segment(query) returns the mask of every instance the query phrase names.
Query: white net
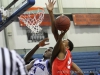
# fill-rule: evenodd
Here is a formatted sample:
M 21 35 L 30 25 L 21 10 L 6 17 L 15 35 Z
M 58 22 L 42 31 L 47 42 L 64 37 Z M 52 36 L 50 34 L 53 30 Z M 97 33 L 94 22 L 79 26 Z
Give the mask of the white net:
M 42 9 L 38 9 L 38 12 L 36 14 L 32 14 L 34 15 L 33 18 L 31 13 L 33 12 L 29 11 L 28 10 L 28 14 L 26 16 L 25 14 L 20 16 L 19 18 L 18 16 L 19 20 L 23 21 L 26 26 L 30 29 L 31 29 L 32 33 L 39 33 L 42 29 L 39 25 L 41 24 L 44 18 L 44 12 L 43 8 L 41 12 L 40 10 Z M 38 15 L 38 19 L 37 17 Z

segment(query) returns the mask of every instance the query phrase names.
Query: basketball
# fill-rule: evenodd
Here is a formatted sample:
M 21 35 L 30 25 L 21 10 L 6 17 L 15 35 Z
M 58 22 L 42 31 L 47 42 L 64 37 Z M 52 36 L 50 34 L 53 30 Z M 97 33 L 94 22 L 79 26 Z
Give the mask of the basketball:
M 61 31 L 66 31 L 64 30 L 69 29 L 70 25 L 70 20 L 67 16 L 63 15 L 59 16 L 56 18 L 56 28 Z

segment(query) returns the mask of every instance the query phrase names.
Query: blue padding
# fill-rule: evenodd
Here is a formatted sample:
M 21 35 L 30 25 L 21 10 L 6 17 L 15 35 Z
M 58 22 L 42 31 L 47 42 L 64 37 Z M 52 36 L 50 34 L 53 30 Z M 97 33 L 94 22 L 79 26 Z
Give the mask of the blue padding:
M 89 75 L 89 73 L 84 73 L 84 75 Z
M 72 54 L 72 56 L 81 56 L 79 55 L 83 56 L 87 55 L 85 56 L 90 55 L 98 55 L 98 53 L 95 53 L 91 54 L 93 53 L 89 54 L 85 53 L 87 54 L 82 53 L 84 54 Z
M 43 58 L 43 54 L 35 54 L 34 53 L 33 58 Z
M 96 68 L 96 71 L 100 71 L 100 68 Z
M 85 52 L 70 52 L 73 54 L 78 54 L 82 53 L 80 54 L 85 53 L 96 53 L 100 52 L 99 50 L 97 51 L 93 50 L 95 51 L 93 51 L 89 52 L 91 51 L 87 52 L 89 51 Z
M 0 24 L 0 31 L 1 31 L 5 28 L 16 19 L 19 18 L 17 17 L 26 11 L 26 10 L 35 4 L 35 0 L 27 0 L 27 3 L 17 10 L 15 11 L 17 12 L 15 12 L 9 17 L 8 18 L 1 26 Z
M 89 69 L 82 69 L 83 72 L 86 71 L 84 72 L 89 71 L 95 71 L 95 69 L 93 68 Z
M 82 69 L 88 69 L 95 68 L 93 69 L 100 68 L 100 65 L 93 65 L 91 66 L 78 66 Z
M 89 73 L 84 73 L 84 75 L 89 75 Z M 75 72 L 73 75 L 77 75 Z
M 76 59 L 78 60 L 85 59 L 95 59 L 100 58 L 100 56 L 99 55 L 95 56 L 91 56 L 87 55 L 89 56 L 77 56 L 73 57 L 73 60 L 77 60 Z
M 93 68 L 89 69 L 82 69 L 82 70 L 84 74 L 85 75 L 89 74 L 87 75 L 89 75 L 90 71 L 94 71 L 95 73 L 95 69 Z
M 87 62 L 85 63 L 94 62 L 100 62 L 100 59 L 96 58 L 98 59 L 89 59 L 81 60 L 83 59 L 79 60 L 72 60 L 76 63 L 80 63 Z
M 87 54 L 92 55 L 98 55 L 98 54 L 100 51 L 95 51 L 97 52 L 92 51 L 94 52 L 72 52 L 72 55 L 89 55 Z
M 23 55 L 19 55 L 23 58 L 25 56 Z
M 92 65 L 100 65 L 100 62 L 87 62 L 87 63 L 86 62 L 83 62 L 83 63 L 76 63 L 78 66 L 92 66 Z M 90 63 L 88 64 L 88 63 Z

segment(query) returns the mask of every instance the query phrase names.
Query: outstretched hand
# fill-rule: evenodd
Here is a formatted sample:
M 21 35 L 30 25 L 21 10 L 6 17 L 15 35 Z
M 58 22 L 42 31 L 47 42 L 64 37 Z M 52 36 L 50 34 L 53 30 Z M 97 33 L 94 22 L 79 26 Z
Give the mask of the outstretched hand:
M 50 39 L 46 38 L 45 39 L 39 42 L 39 47 L 42 47 L 46 45 L 49 45 L 49 43 L 45 44 L 47 43 L 44 43 Z
M 62 38 L 68 30 L 68 29 L 64 31 L 61 31 L 61 34 L 59 35 L 59 39 L 63 39 Z
M 54 4 L 57 2 L 53 0 L 48 0 L 48 4 L 46 3 L 45 2 L 46 6 L 46 7 L 48 11 L 52 11 L 54 7 Z

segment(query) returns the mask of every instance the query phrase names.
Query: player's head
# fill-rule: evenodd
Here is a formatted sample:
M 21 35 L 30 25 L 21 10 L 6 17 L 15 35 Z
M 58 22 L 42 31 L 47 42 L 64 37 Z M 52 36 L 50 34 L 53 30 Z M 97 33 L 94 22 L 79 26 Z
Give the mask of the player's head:
M 71 51 L 73 50 L 74 46 L 72 42 L 68 39 L 67 40 L 63 40 L 63 43 L 65 47 Z
M 46 49 L 43 55 L 43 58 L 48 59 L 50 59 L 51 55 L 52 55 L 53 47 L 50 47 Z

